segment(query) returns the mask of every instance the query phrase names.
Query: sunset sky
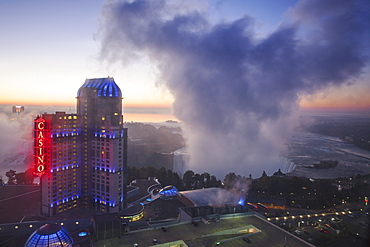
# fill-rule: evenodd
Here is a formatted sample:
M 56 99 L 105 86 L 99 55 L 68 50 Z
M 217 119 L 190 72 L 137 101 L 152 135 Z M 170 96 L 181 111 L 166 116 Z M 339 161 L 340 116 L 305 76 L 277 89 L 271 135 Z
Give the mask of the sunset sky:
M 55 1 L 45 0 L 2 0 L 0 4 L 0 104 L 75 105 L 75 99 L 78 88 L 83 84 L 86 78 L 113 76 L 120 87 L 124 96 L 124 105 L 130 107 L 170 107 L 173 101 L 171 94 L 165 87 L 157 87 L 157 68 L 147 59 L 141 59 L 124 67 L 119 64 L 108 64 L 99 62 L 100 39 L 99 37 L 101 8 L 104 0 Z M 296 6 L 297 0 L 232 0 L 224 1 L 216 0 L 200 1 L 190 0 L 194 8 L 205 10 L 210 20 L 215 22 L 224 21 L 232 21 L 247 15 L 253 18 L 255 31 L 258 37 L 264 37 L 279 27 L 286 17 L 288 9 Z M 362 76 L 339 87 L 330 87 L 311 95 L 302 95 L 300 106 L 306 108 L 370 108 L 370 71 L 368 65 Z

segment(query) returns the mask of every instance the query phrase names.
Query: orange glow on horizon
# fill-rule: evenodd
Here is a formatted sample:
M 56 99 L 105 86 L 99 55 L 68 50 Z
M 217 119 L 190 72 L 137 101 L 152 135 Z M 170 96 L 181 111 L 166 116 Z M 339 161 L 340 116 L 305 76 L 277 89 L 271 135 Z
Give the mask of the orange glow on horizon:
M 1 105 L 24 105 L 38 106 L 45 105 L 64 106 L 75 106 L 76 104 L 76 102 L 72 100 L 67 101 L 60 101 L 41 99 L 36 101 L 36 100 L 29 99 L 31 100 L 20 99 L 22 100 L 16 100 L 12 99 L 10 100 L 6 100 L 2 99 L 0 102 Z
M 315 101 L 303 100 L 299 103 L 301 109 L 325 109 L 330 110 L 328 109 L 339 110 L 353 110 L 370 109 L 370 99 L 362 99 L 361 101 L 357 100 L 348 100 L 328 99 L 324 99 L 318 100 L 316 99 Z
M 316 93 L 317 94 L 303 96 L 299 104 L 302 109 L 322 109 L 331 110 L 329 109 L 338 110 L 361 110 L 370 109 L 370 84 L 365 80 L 355 84 L 349 85 L 344 85 L 340 87 L 330 87 Z
M 76 105 L 76 101 L 44 101 L 46 100 L 40 101 L 14 100 L 8 101 L 1 100 L 0 105 L 19 105 L 28 106 L 26 105 L 35 106 L 62 106 L 75 107 Z M 123 108 L 127 107 L 128 108 L 171 108 L 171 103 L 153 102 L 125 102 L 125 100 L 123 100 Z
M 171 114 L 152 114 L 142 113 L 144 114 L 136 113 L 124 113 L 124 121 L 127 122 L 163 122 L 169 120 L 179 121 Z

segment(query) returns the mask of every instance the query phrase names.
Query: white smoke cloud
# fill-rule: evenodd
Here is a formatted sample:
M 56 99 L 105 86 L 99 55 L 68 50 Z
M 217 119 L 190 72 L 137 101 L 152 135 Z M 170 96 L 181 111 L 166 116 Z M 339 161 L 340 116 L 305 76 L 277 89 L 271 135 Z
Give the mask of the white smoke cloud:
M 16 115 L 8 115 L 1 112 L 0 116 L 0 174 L 5 180 L 5 172 L 11 169 L 15 170 L 18 172 L 23 172 L 28 169 L 32 167 L 32 162 L 29 158 L 32 153 L 32 127 L 33 119 L 36 113 L 34 111 L 33 113 Z
M 10 117 L 5 114 L 1 114 L 0 117 L 0 134 L 1 138 L 0 145 L 0 155 L 2 158 L 5 154 L 6 155 L 15 150 L 18 145 L 19 147 L 19 142 L 22 136 L 22 134 L 20 131 L 21 127 L 19 122 L 14 120 L 11 120 Z
M 295 124 L 300 95 L 313 93 L 328 86 L 345 84 L 360 76 L 368 61 L 368 46 L 366 42 L 369 23 L 369 2 L 364 0 L 334 0 L 322 1 L 318 0 L 302 1 L 287 13 L 289 20 L 271 34 L 261 39 L 252 31 L 253 20 L 246 16 L 231 22 L 212 23 L 207 19 L 204 6 L 195 8 L 176 8 L 172 1 L 135 0 L 137 1 L 111 1 L 103 7 L 101 27 L 99 35 L 101 43 L 101 58 L 111 64 L 119 62 L 126 65 L 143 56 L 148 58 L 157 65 L 159 72 L 158 82 L 166 87 L 174 96 L 173 110 L 176 117 L 183 122 L 183 128 L 191 158 L 190 169 L 199 172 L 208 171 L 222 178 L 225 173 L 232 172 L 246 176 L 251 173 L 254 177 L 261 175 L 263 169 L 269 174 L 277 170 L 279 163 L 278 157 L 285 143 L 284 138 Z

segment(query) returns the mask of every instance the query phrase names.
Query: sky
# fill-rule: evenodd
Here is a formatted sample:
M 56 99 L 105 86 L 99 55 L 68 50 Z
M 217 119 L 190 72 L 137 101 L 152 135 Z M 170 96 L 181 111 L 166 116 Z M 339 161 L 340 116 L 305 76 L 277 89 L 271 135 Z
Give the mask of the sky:
M 124 97 L 124 109 L 131 108 L 131 115 L 142 112 L 157 113 L 158 109 L 182 122 L 182 128 L 187 150 L 190 155 L 189 169 L 201 173 L 205 171 L 220 177 L 229 172 L 256 177 L 264 171 L 269 175 L 281 167 L 280 158 L 285 152 L 287 138 L 297 125 L 302 108 L 307 109 L 345 110 L 370 109 L 370 83 L 369 50 L 370 2 L 366 0 L 261 0 L 257 1 L 239 0 L 109 0 L 51 1 L 1 0 L 0 5 L 0 104 L 43 105 L 75 105 L 76 92 L 86 79 L 113 76 Z
M 150 64 L 144 62 L 137 66 L 133 66 L 123 70 L 114 66 L 107 67 L 99 62 L 98 57 L 99 45 L 95 37 L 99 28 L 99 14 L 103 1 L 99 0 L 63 1 L 57 1 L 37 0 L 33 1 L 21 0 L 14 1 L 2 0 L 0 4 L 0 30 L 1 34 L 0 47 L 0 72 L 1 76 L 0 87 L 0 100 L 2 104 L 67 105 L 75 105 L 75 99 L 78 89 L 84 82 L 86 78 L 93 78 L 113 76 L 120 87 L 126 100 L 124 105 L 133 106 L 140 106 L 169 107 L 172 101 L 171 97 L 153 84 L 153 74 Z
M 69 105 L 75 105 L 76 92 L 86 78 L 113 76 L 123 92 L 125 107 L 170 107 L 174 100 L 173 95 L 158 79 L 158 67 L 147 56 L 122 66 L 121 62 L 109 63 L 101 61 L 101 44 L 102 12 L 103 0 L 56 1 L 38 0 L 31 1 L 23 0 L 0 0 L 0 31 L 1 35 L 0 44 L 0 104 Z M 219 0 L 199 1 L 191 0 L 182 5 L 177 6 L 186 9 L 195 9 L 201 11 L 212 23 L 222 22 L 229 22 L 248 15 L 253 21 L 253 28 L 257 37 L 263 37 L 274 31 L 286 20 L 289 10 L 297 4 L 297 0 L 262 0 L 258 1 L 250 0 L 231 0 L 225 1 Z M 344 85 L 325 88 L 313 93 L 301 95 L 300 106 L 306 108 L 370 108 L 370 85 L 369 67 L 362 77 L 348 82 Z

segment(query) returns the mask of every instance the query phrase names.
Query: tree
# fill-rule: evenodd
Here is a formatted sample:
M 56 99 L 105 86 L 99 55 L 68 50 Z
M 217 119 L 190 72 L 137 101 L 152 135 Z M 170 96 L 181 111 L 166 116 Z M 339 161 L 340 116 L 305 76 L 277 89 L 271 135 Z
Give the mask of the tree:
M 18 184 L 26 184 L 25 173 L 23 172 L 19 172 L 21 173 L 16 173 L 15 176 L 17 185 Z
M 12 170 L 10 170 L 5 174 L 8 178 L 8 185 L 13 185 L 16 183 L 14 182 L 16 178 L 15 179 L 16 171 Z
M 172 176 L 171 183 L 173 185 L 176 187 L 178 188 L 176 189 L 183 190 L 183 182 L 180 176 L 175 172 L 174 172 Z M 170 171 L 169 169 L 168 171 Z
M 267 175 L 265 171 L 264 170 L 261 177 L 267 177 Z
M 194 178 L 194 189 L 201 189 L 203 186 L 203 184 L 201 180 L 202 180 L 201 177 L 201 175 L 197 173 L 195 173 Z
M 210 174 L 206 172 L 205 172 L 201 174 L 201 181 L 203 185 L 202 187 L 206 187 L 204 188 L 211 187 L 207 184 L 209 184 L 210 178 Z
M 157 177 L 159 181 L 162 185 L 168 185 L 169 183 L 168 179 L 167 170 L 166 171 L 165 167 L 161 167 L 158 172 L 158 177 Z
M 228 190 L 233 188 L 236 180 L 237 178 L 237 177 L 235 173 L 231 172 L 231 173 L 226 174 L 224 180 L 224 185 L 225 189 L 227 189 Z
M 25 183 L 28 184 L 33 184 L 34 180 L 34 179 L 36 176 L 34 173 L 34 169 L 32 168 L 30 168 L 26 170 L 25 173 Z
M 209 187 L 221 187 L 222 184 L 221 181 L 216 178 L 216 176 L 212 175 L 211 175 L 210 179 L 207 185 Z
M 194 184 L 194 172 L 190 170 L 189 170 L 185 172 L 183 176 L 183 182 L 186 190 L 191 189 L 193 188 Z

